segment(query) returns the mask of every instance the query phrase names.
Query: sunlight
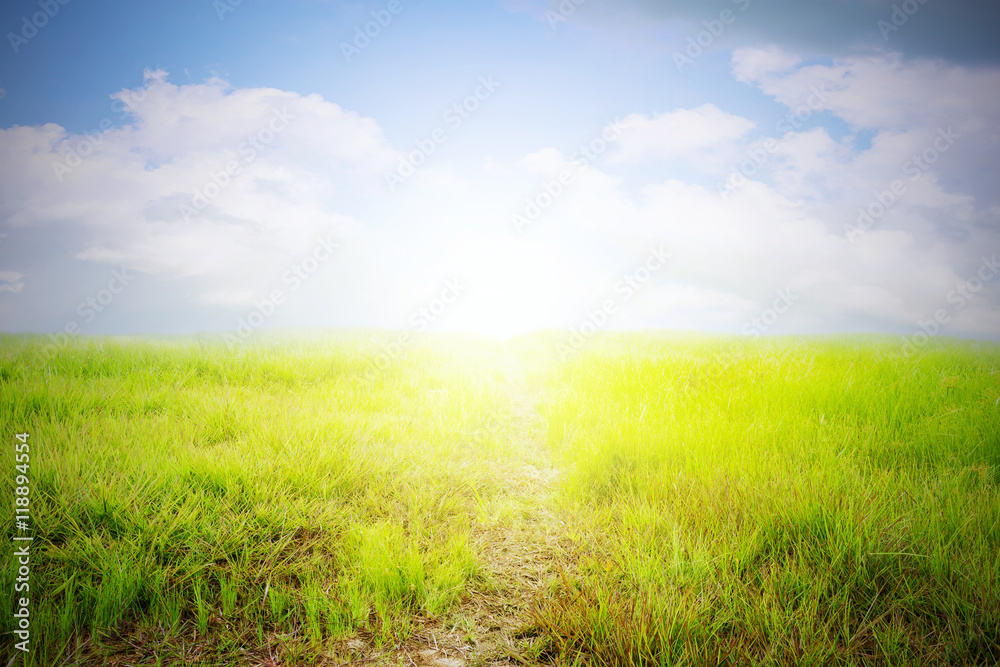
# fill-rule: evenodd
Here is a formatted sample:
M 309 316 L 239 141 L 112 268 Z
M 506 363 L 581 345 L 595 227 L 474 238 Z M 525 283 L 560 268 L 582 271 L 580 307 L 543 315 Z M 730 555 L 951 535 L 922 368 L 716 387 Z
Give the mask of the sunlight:
M 456 305 L 455 310 L 442 325 L 442 329 L 472 332 L 504 340 L 519 333 L 559 325 L 557 304 L 565 297 L 569 285 L 573 284 L 571 267 L 564 254 L 555 247 L 539 244 L 529 244 L 516 238 L 481 238 L 467 243 L 457 252 L 462 259 L 461 271 L 469 288 Z

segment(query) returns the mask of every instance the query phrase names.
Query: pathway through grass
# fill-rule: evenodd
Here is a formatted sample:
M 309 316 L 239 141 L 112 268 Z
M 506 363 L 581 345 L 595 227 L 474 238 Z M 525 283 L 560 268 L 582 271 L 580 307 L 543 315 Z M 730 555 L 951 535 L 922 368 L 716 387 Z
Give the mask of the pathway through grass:
M 937 341 L 920 355 L 904 358 L 894 338 L 746 340 L 613 334 L 596 337 L 575 360 L 557 361 L 553 336 L 542 333 L 506 343 L 441 334 L 416 341 L 387 364 L 373 363 L 388 342 L 380 333 L 300 339 L 286 337 L 233 351 L 212 342 L 82 339 L 46 355 L 40 338 L 0 336 L 0 433 L 31 433 L 31 615 L 35 642 L 24 665 L 397 665 L 451 667 L 523 664 L 653 665 L 998 664 L 1000 653 L 1000 347 L 989 344 Z M 14 606 L 13 520 L 0 517 L 0 606 Z M 0 504 L 14 507 L 14 449 L 0 449 Z M 0 635 L 11 636 L 13 617 L 0 615 Z M 10 642 L 0 644 L 0 666 L 12 656 Z
M 511 419 L 509 459 L 494 461 L 492 471 L 499 488 L 488 498 L 480 499 L 471 539 L 478 561 L 485 565 L 484 578 L 472 584 L 455 609 L 444 618 L 428 621 L 402 648 L 384 657 L 384 664 L 435 665 L 443 666 L 516 664 L 533 659 L 533 638 L 524 630 L 531 626 L 531 611 L 555 581 L 573 544 L 566 537 L 565 524 L 560 519 L 556 485 L 559 475 L 546 444 L 545 424 L 536 409 L 546 380 L 532 371 L 547 358 L 508 345 L 497 362 L 503 377 L 502 393 L 509 402 Z
M 548 510 L 553 470 L 543 447 L 522 358 L 491 341 L 456 337 L 416 343 L 385 367 L 372 364 L 384 344 L 376 335 L 315 340 L 262 341 L 234 352 L 212 342 L 83 340 L 46 356 L 39 338 L 3 338 L 1 422 L 3 433 L 31 433 L 33 504 L 32 616 L 38 642 L 27 664 L 194 664 L 333 665 L 356 659 L 369 664 L 442 664 L 443 659 L 484 664 L 501 659 L 555 550 L 556 524 Z M 12 604 L 14 569 L 0 569 L 0 602 Z M 0 500 L 13 505 L 12 477 L 5 477 Z M 0 465 L 13 471 L 13 448 L 4 448 Z M 0 666 L 11 657 L 10 644 L 0 645 Z M 0 529 L 10 538 L 15 529 L 9 519 Z M 13 563 L 7 538 L 3 563 Z M 0 633 L 13 629 L 7 616 Z

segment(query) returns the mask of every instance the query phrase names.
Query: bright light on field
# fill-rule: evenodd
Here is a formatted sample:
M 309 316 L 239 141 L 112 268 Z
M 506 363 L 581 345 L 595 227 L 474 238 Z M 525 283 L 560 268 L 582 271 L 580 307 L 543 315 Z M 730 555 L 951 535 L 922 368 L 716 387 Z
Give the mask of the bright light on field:
M 483 239 L 467 243 L 457 251 L 462 259 L 461 272 L 468 289 L 456 303 L 442 328 L 473 332 L 504 340 L 522 332 L 558 325 L 558 305 L 572 283 L 573 270 L 562 253 L 554 247 L 503 237 Z

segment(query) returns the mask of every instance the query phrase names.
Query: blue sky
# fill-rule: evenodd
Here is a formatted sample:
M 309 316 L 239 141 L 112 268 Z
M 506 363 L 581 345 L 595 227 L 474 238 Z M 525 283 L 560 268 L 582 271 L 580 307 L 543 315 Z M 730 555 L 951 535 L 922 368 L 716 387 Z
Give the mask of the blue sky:
M 472 330 L 502 337 L 546 326 L 578 330 L 666 327 L 753 334 L 867 331 L 1000 338 L 1000 289 L 994 255 L 1000 248 L 1000 202 L 995 188 L 1000 138 L 1000 51 L 988 31 L 1000 16 L 995 3 L 977 1 L 787 0 L 484 2 L 165 1 L 17 0 L 0 7 L 0 326 L 4 330 L 80 334 L 227 332 L 251 338 L 260 328 L 334 326 Z

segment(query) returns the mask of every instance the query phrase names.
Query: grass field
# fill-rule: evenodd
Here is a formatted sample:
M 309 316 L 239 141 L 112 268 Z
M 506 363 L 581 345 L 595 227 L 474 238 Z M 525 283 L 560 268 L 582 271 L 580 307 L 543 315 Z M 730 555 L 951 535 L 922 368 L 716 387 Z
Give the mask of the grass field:
M 562 664 L 599 665 L 987 665 L 1000 663 L 1000 344 L 940 340 L 909 356 L 892 337 L 746 339 L 657 333 L 600 335 L 567 360 L 560 357 L 557 334 L 534 334 L 503 343 L 465 335 L 425 336 L 383 364 L 389 333 L 354 332 L 264 338 L 235 350 L 214 339 L 84 338 L 48 351 L 43 337 L 0 336 L 0 493 L 4 507 L 15 507 L 18 485 L 29 487 L 31 532 L 18 531 L 13 510 L 3 513 L 0 552 L 0 659 L 26 665 L 417 665 Z M 15 649 L 18 567 L 15 536 L 29 534 L 30 542 L 30 653 Z M 19 483 L 15 449 L 17 433 L 28 433 L 30 468 Z

